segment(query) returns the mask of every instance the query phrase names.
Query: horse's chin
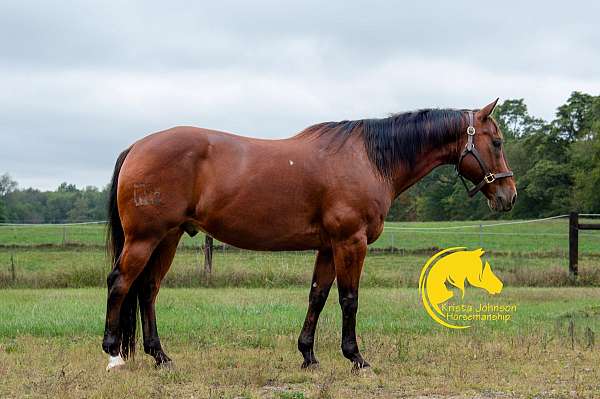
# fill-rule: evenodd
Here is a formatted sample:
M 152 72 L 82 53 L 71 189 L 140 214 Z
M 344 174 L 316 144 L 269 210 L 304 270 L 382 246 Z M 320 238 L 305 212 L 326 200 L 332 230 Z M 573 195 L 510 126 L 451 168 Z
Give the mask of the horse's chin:
M 496 201 L 493 201 L 489 199 L 487 199 L 487 203 L 489 208 L 494 212 L 498 212 L 499 211 L 497 205 Z

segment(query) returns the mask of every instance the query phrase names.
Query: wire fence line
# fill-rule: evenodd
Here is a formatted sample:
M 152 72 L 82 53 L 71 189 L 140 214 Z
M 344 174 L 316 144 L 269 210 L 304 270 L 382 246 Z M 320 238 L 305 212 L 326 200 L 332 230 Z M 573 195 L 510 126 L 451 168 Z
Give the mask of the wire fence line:
M 50 227 L 54 226 L 58 227 L 65 226 L 73 226 L 94 225 L 105 224 L 108 222 L 103 220 L 104 221 L 88 221 L 80 222 L 58 223 L 0 223 L 0 227 L 4 226 L 5 227 Z
M 368 261 L 371 265 L 371 284 L 393 284 L 389 281 L 412 281 L 415 268 L 439 249 L 460 246 L 472 249 L 482 247 L 491 258 L 493 266 L 510 282 L 521 284 L 546 284 L 547 277 L 560 284 L 562 274 L 556 274 L 556 270 L 567 271 L 569 262 L 569 220 L 565 214 L 542 218 L 525 220 L 466 222 L 389 222 L 378 240 L 370 245 Z M 104 284 L 108 261 L 104 254 L 105 238 L 105 221 L 94 221 L 57 224 L 28 224 L 0 223 L 0 287 L 22 282 L 23 286 L 49 286 L 55 285 L 74 286 Z M 309 281 L 315 255 L 313 251 L 258 252 L 236 248 L 214 240 L 215 272 L 210 279 L 222 279 L 221 284 L 251 284 L 278 284 L 277 281 Z M 195 237 L 183 236 L 175 260 L 176 268 L 175 279 L 181 278 L 184 285 L 194 286 L 195 282 L 206 279 L 204 233 Z M 600 267 L 600 231 L 580 231 L 579 243 L 580 263 L 585 274 Z M 598 218 L 600 214 L 580 214 L 580 220 Z M 593 282 L 600 284 L 600 272 Z
M 454 226 L 434 227 L 406 227 L 384 226 L 385 229 L 406 230 L 442 230 L 467 228 L 488 227 L 492 227 L 509 225 L 533 223 L 550 220 L 569 217 L 568 213 L 559 215 L 542 218 L 512 221 L 484 224 L 474 224 Z M 28 227 L 69 226 L 87 225 L 106 224 L 107 220 L 103 220 L 99 221 L 85 221 L 79 222 L 57 223 L 0 223 L 0 226 L 15 227 Z M 589 214 L 578 214 L 583 217 L 600 217 L 600 214 L 591 213 Z
M 432 227 L 397 227 L 393 226 L 387 227 L 387 229 L 400 230 L 452 230 L 468 228 L 482 228 L 502 226 L 511 225 L 533 223 L 569 217 L 565 214 L 564 214 L 544 218 L 523 220 L 502 222 L 495 223 L 489 224 L 475 224 L 454 226 Z
M 425 225 L 414 225 L 416 222 L 387 222 L 383 232 L 377 241 L 370 245 L 371 249 L 380 250 L 384 249 L 401 251 L 420 250 L 453 246 L 480 246 L 488 250 L 537 253 L 546 252 L 566 252 L 568 248 L 568 215 L 563 214 L 535 219 L 502 221 L 493 223 L 487 222 L 456 224 L 461 222 L 432 222 L 442 224 L 437 226 Z M 38 247 L 69 246 L 98 248 L 105 245 L 105 221 L 88 221 L 57 224 L 0 223 L 0 249 L 4 247 Z M 600 253 L 600 234 L 596 231 L 581 231 L 582 240 L 581 247 L 583 253 L 589 252 Z M 204 242 L 202 233 L 195 238 L 184 236 L 179 247 L 201 250 Z M 238 250 L 228 245 L 215 240 L 215 247 L 220 250 Z M 581 214 L 581 218 L 596 218 L 599 214 Z

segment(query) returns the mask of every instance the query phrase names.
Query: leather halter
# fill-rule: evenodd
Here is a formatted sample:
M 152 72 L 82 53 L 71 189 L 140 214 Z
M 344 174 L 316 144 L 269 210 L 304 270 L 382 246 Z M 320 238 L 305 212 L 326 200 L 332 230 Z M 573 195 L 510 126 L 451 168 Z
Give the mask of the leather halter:
M 486 184 L 490 184 L 499 179 L 514 176 L 512 171 L 497 173 L 492 173 L 489 169 L 480 155 L 473 142 L 475 133 L 475 130 L 473 122 L 473 112 L 468 110 L 468 126 L 466 131 L 467 135 L 467 143 L 460 156 L 455 168 L 469 196 L 472 197 L 481 190 Z M 470 190 L 467 185 L 466 181 L 460 171 L 460 167 L 463 160 L 469 153 L 477 160 L 484 175 L 483 179 Z

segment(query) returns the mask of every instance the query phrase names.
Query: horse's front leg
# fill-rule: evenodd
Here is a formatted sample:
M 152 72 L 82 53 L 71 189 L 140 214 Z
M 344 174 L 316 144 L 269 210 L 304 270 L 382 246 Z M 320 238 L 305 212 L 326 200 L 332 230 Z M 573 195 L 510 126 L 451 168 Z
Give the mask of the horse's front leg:
M 344 356 L 352 362 L 354 370 L 369 367 L 369 365 L 362 357 L 358 348 L 355 329 L 356 325 L 356 315 L 358 308 L 358 299 L 359 283 L 364 260 L 367 250 L 367 241 L 366 236 L 363 232 L 354 234 L 354 235 L 344 240 L 338 241 L 333 243 L 333 250 L 335 269 L 339 294 L 339 301 L 341 308 L 343 318 L 342 325 L 342 342 L 341 346 Z
M 314 336 L 319 316 L 325 304 L 332 284 L 335 278 L 335 272 L 331 249 L 323 249 L 318 252 L 313 275 L 309 297 L 309 304 L 303 328 L 298 339 L 298 348 L 304 358 L 302 369 L 319 365 L 313 350 L 314 344 Z

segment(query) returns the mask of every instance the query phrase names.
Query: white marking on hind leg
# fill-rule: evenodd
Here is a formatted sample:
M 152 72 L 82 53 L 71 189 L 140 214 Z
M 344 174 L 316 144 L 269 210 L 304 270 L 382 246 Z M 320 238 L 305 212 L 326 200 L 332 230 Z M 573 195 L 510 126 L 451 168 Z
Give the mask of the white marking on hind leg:
M 123 359 L 120 354 L 116 356 L 109 356 L 109 361 L 106 370 L 109 371 L 112 369 L 121 367 L 125 365 L 125 361 Z

